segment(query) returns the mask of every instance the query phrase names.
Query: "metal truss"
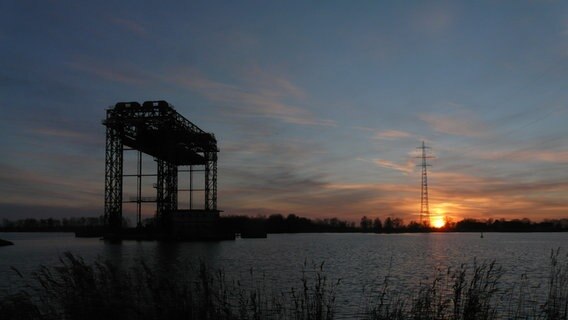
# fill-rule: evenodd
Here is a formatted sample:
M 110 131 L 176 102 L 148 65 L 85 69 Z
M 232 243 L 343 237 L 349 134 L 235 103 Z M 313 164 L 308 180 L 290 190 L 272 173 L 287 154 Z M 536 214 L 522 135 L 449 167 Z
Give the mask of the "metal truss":
M 163 227 L 167 229 L 170 227 L 171 218 L 173 214 L 177 209 L 178 170 L 176 165 L 162 160 L 158 160 L 157 165 L 158 169 L 157 173 L 157 213 L 158 223 Z
M 120 228 L 122 224 L 122 191 L 123 155 L 123 146 L 120 132 L 116 129 L 107 126 L 106 134 L 105 179 L 105 203 L 104 220 L 106 225 L 115 230 Z
M 106 127 L 105 198 L 105 224 L 112 229 L 119 230 L 122 224 L 123 170 L 123 156 L 124 146 L 154 157 L 157 163 L 156 201 L 156 214 L 159 225 L 169 228 L 174 213 L 178 208 L 178 166 L 204 166 L 205 178 L 205 193 L 204 210 L 211 211 L 217 211 L 217 156 L 218 150 L 215 136 L 204 131 L 178 113 L 165 101 L 146 101 L 141 106 L 138 102 L 118 103 L 113 107 L 107 110 L 107 115 L 103 123 Z M 139 153 L 137 174 L 138 180 L 136 201 L 139 217 L 142 202 L 150 202 L 142 199 L 141 192 L 141 159 Z M 193 188 L 190 181 L 190 199 Z
M 206 162 L 205 169 L 205 210 L 209 211 L 212 210 L 217 210 L 217 152 L 206 152 L 205 155 Z

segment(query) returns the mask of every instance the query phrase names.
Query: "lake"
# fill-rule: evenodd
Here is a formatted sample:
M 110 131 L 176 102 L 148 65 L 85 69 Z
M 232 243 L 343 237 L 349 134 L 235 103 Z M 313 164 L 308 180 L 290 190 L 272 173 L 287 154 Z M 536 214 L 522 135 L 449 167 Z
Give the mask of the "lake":
M 12 241 L 15 245 L 0 248 L 0 290 L 14 291 L 22 286 L 22 281 L 10 267 L 14 267 L 26 274 L 35 271 L 40 264 L 51 266 L 57 265 L 62 253 L 68 251 L 81 256 L 88 261 L 93 261 L 98 257 L 126 266 L 142 261 L 149 265 L 164 268 L 174 265 L 195 264 L 202 261 L 215 268 L 222 268 L 230 279 L 248 279 L 252 268 L 256 277 L 260 277 L 273 289 L 287 289 L 293 284 L 298 284 L 303 269 L 312 270 L 321 264 L 329 279 L 342 279 L 337 291 L 338 318 L 363 311 L 365 307 L 365 296 L 378 287 L 387 274 L 395 285 L 401 288 L 412 288 L 421 282 L 428 282 L 437 271 L 450 267 L 457 268 L 461 264 L 473 265 L 474 259 L 480 262 L 495 260 L 505 271 L 502 281 L 508 285 L 516 285 L 524 273 L 535 295 L 544 294 L 549 268 L 551 250 L 560 248 L 564 257 L 568 250 L 568 233 L 485 233 L 482 239 L 478 233 L 383 234 L 269 234 L 267 239 L 238 239 L 234 241 L 169 243 L 124 241 L 120 244 L 112 244 L 96 239 L 75 238 L 71 233 L 0 233 L 0 238 Z

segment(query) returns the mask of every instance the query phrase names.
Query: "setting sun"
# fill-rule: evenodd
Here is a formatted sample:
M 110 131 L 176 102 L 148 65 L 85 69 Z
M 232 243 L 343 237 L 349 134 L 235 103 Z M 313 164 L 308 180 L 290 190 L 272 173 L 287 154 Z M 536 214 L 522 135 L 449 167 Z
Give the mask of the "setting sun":
M 440 228 L 444 227 L 446 223 L 444 217 L 442 216 L 434 216 L 430 218 L 430 225 L 435 228 Z

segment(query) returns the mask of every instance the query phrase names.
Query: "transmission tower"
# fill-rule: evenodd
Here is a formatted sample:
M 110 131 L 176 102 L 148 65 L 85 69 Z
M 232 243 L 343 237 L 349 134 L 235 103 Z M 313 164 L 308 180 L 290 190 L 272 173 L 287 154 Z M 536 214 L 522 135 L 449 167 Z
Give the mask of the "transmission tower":
M 431 166 L 429 165 L 426 160 L 434 157 L 427 155 L 427 149 L 431 148 L 426 146 L 424 141 L 422 141 L 422 145 L 416 149 L 421 149 L 421 156 L 417 157 L 421 159 L 421 164 L 419 165 L 422 169 L 421 172 L 421 196 L 420 219 L 420 224 L 429 224 L 429 220 L 430 216 L 428 198 L 428 190 L 427 167 Z

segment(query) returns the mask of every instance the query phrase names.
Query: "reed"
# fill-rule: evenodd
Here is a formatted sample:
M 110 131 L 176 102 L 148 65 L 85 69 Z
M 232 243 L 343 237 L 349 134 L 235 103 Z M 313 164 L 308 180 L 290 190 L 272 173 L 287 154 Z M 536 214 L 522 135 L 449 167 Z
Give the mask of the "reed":
M 33 274 L 31 281 L 22 291 L 14 294 L 0 295 L 0 319 L 66 319 L 70 320 L 111 319 L 203 319 L 255 319 L 332 320 L 334 315 L 336 283 L 330 283 L 323 269 L 323 265 L 310 268 L 305 264 L 297 287 L 277 293 L 268 292 L 265 277 L 257 279 L 255 272 L 251 268 L 249 280 L 228 281 L 223 271 L 210 269 L 203 262 L 196 268 L 189 267 L 182 269 L 173 267 L 167 272 L 161 272 L 141 262 L 135 266 L 125 270 L 108 261 L 97 261 L 91 264 L 70 253 L 65 253 L 60 259 L 60 265 L 55 267 L 40 266 L 38 271 Z
M 552 251 L 550 257 L 550 269 L 548 281 L 548 292 L 547 299 L 542 309 L 544 317 L 544 319 L 550 320 L 557 319 L 568 319 L 568 256 L 561 257 L 560 249 L 555 250 L 557 251 Z
M 121 268 L 112 262 L 99 260 L 89 263 L 70 253 L 64 253 L 60 259 L 60 265 L 53 267 L 41 266 L 28 281 L 28 285 L 18 293 L 0 294 L 0 318 L 8 320 L 15 319 L 119 319 L 123 320 L 136 319 L 228 319 L 262 319 L 331 320 L 342 307 L 336 300 L 337 287 L 341 285 L 341 280 L 331 280 L 324 269 L 324 264 L 312 265 L 305 263 L 296 283 L 283 290 L 276 290 L 264 275 L 251 270 L 243 279 L 228 279 L 223 270 L 213 270 L 203 263 L 196 266 L 171 267 L 165 272 L 141 262 L 130 268 Z M 503 270 L 494 262 L 475 262 L 470 266 L 464 264 L 459 267 L 436 270 L 431 280 L 421 283 L 415 289 L 402 291 L 387 275 L 368 300 L 364 312 L 353 317 L 367 320 L 400 319 L 433 320 L 536 319 L 549 320 L 568 320 L 568 257 L 556 250 L 551 253 L 549 275 L 545 282 L 546 294 L 542 301 L 535 301 L 526 283 L 526 275 L 521 276 L 521 285 L 512 290 L 502 282 Z
M 404 319 L 427 320 L 460 320 L 523 319 L 568 320 L 568 256 L 561 257 L 559 249 L 550 254 L 550 269 L 547 286 L 547 295 L 544 301 L 538 301 L 532 298 L 535 294 L 527 292 L 526 281 L 526 274 L 521 276 L 521 284 L 517 290 L 504 287 L 501 279 L 504 273 L 503 269 L 497 265 L 495 261 L 479 263 L 474 260 L 473 268 L 462 264 L 456 271 L 449 268 L 443 272 L 438 271 L 431 282 L 421 283 L 415 291 L 409 292 L 402 292 L 392 289 L 387 276 L 380 289 L 368 307 L 363 318 L 369 320 Z M 509 302 L 508 308 L 505 303 Z

